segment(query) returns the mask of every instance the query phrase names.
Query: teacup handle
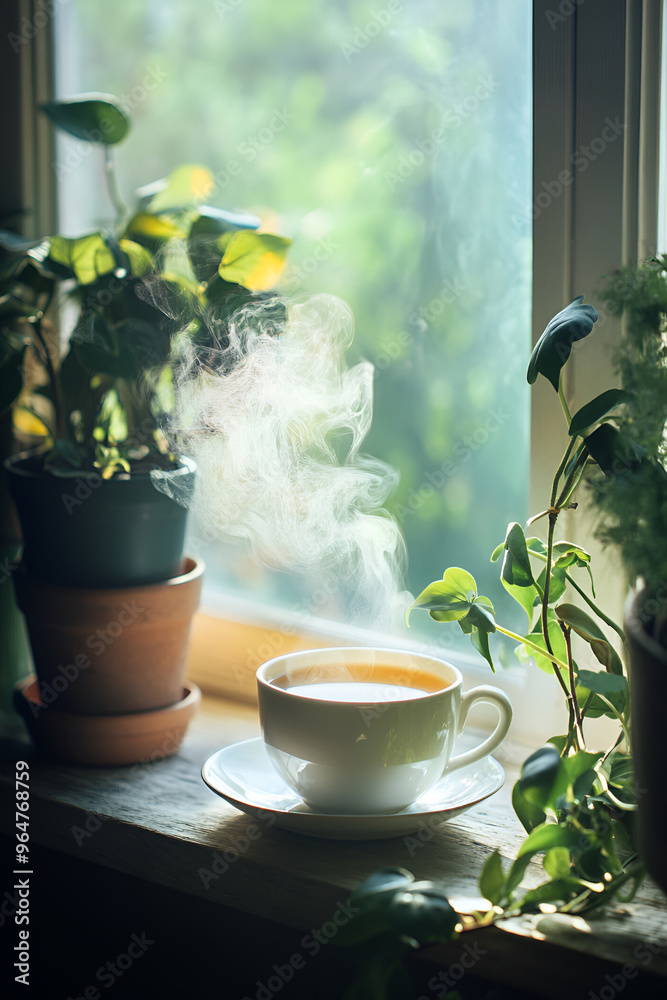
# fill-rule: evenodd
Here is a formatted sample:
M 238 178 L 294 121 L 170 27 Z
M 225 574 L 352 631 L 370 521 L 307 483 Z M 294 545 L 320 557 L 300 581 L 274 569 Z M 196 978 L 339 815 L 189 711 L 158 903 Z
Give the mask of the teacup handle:
M 462 695 L 461 706 L 461 712 L 458 729 L 459 735 L 464 728 L 471 707 L 478 702 L 492 703 L 498 708 L 499 718 L 496 726 L 492 733 L 482 742 L 476 746 L 451 758 L 445 769 L 445 773 L 469 764 L 491 753 L 501 742 L 505 737 L 509 729 L 512 719 L 512 707 L 509 699 L 505 693 L 499 689 L 488 685 L 481 685 Z

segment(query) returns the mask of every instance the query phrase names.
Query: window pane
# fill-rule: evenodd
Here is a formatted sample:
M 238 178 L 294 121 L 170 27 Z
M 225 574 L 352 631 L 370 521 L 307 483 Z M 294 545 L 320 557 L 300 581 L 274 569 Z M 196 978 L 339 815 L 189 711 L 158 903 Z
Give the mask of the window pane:
M 531 3 L 527 0 L 416 0 L 378 4 L 354 0 L 313 3 L 309 0 L 118 0 L 113 4 L 76 0 L 58 9 L 56 86 L 61 97 L 89 89 L 114 93 L 126 103 L 135 124 L 127 142 L 117 150 L 120 183 L 125 196 L 184 162 L 208 164 L 217 177 L 214 205 L 257 211 L 271 230 L 294 238 L 284 284 L 290 294 L 331 293 L 350 303 L 357 331 L 346 356 L 349 367 L 364 358 L 374 365 L 374 419 L 362 450 L 398 470 L 398 484 L 384 505 L 401 526 L 409 557 L 405 586 L 415 594 L 450 565 L 463 565 L 476 575 L 481 591 L 506 608 L 490 553 L 503 538 L 508 521 L 527 517 L 529 397 L 524 380 L 530 345 L 532 102 L 531 67 Z M 373 599 L 365 608 L 345 590 L 318 589 L 322 569 L 267 571 L 248 555 L 247 546 L 227 540 L 207 544 L 208 586 L 245 594 L 267 603 L 372 625 Z M 102 195 L 97 150 L 62 140 L 58 150 L 61 228 L 81 232 L 113 216 Z M 440 630 L 422 614 L 412 624 L 441 639 Z

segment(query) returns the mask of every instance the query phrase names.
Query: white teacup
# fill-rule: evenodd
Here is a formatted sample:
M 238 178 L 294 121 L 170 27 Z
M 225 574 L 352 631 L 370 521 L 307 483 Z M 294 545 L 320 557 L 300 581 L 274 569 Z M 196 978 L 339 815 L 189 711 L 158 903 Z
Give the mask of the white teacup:
M 263 664 L 257 671 L 259 713 L 267 754 L 280 775 L 310 806 L 319 811 L 354 814 L 396 812 L 412 804 L 446 773 L 490 754 L 506 735 L 513 717 L 510 701 L 500 689 L 484 685 L 462 694 L 462 675 L 454 666 L 427 655 L 404 651 L 361 647 L 308 650 L 279 656 Z M 471 749 L 452 757 L 453 743 L 464 727 L 471 706 L 484 701 L 496 705 L 500 717 L 492 734 Z

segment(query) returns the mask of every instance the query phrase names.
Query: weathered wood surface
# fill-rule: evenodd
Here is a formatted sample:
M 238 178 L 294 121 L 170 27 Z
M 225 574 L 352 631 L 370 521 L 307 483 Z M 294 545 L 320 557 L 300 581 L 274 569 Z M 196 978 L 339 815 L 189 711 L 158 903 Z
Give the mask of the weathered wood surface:
M 495 846 L 508 859 L 514 856 L 522 839 L 522 830 L 511 809 L 512 762 L 503 761 L 509 777 L 502 791 L 450 822 L 424 827 L 416 834 L 382 841 L 346 842 L 308 838 L 267 826 L 237 811 L 205 786 L 199 774 L 203 762 L 219 747 L 259 734 L 256 710 L 250 706 L 208 697 L 178 754 L 152 763 L 122 768 L 85 768 L 55 764 L 40 758 L 24 738 L 4 740 L 1 745 L 0 782 L 6 803 L 13 792 L 14 760 L 30 761 L 31 837 L 36 843 L 233 908 L 302 929 L 319 928 L 360 881 L 377 868 L 398 865 L 441 884 L 450 898 L 478 896 L 477 879 L 482 863 Z M 655 976 L 667 976 L 667 901 L 657 888 L 646 884 L 636 902 L 618 906 L 586 923 L 550 916 L 517 918 L 494 928 L 463 935 L 466 941 L 477 940 L 485 955 L 477 970 L 482 974 L 538 991 L 545 997 L 571 995 L 575 971 L 590 985 L 582 995 L 605 985 L 604 973 L 631 963 Z M 455 962 L 463 945 L 458 941 L 444 948 L 431 949 L 428 956 L 444 964 Z M 13 832 L 13 814 L 3 809 L 3 832 Z M 534 865 L 528 881 L 539 882 L 539 869 Z M 656 951 L 638 951 L 640 944 L 649 942 Z

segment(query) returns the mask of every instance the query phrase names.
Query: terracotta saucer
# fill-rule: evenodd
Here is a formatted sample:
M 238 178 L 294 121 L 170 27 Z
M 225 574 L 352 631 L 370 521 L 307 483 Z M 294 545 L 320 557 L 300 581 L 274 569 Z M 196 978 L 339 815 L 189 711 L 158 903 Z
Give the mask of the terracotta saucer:
M 98 766 L 110 766 L 148 762 L 163 759 L 177 751 L 185 734 L 188 724 L 198 708 L 201 698 L 200 688 L 189 681 L 183 689 L 183 697 L 179 701 L 156 710 L 114 715 L 88 715 L 69 713 L 42 704 L 37 679 L 33 676 L 18 683 L 14 691 L 15 708 L 24 720 L 35 745 L 45 754 L 70 763 Z

